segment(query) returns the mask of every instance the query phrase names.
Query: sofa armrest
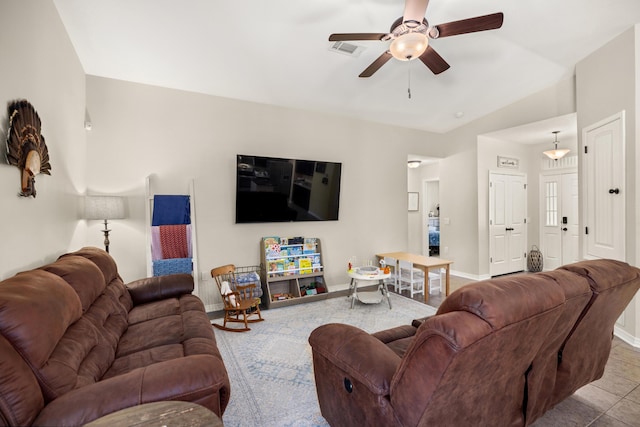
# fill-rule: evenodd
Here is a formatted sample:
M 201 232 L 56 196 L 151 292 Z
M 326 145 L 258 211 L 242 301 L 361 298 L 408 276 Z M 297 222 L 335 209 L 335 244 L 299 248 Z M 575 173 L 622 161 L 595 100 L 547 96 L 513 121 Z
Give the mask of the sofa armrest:
M 199 403 L 221 416 L 228 402 L 230 389 L 229 380 L 222 360 L 212 355 L 194 355 L 158 363 L 72 390 L 49 403 L 40 413 L 34 422 L 34 425 L 62 425 L 67 426 L 82 425 L 111 413 L 133 406 L 149 402 L 176 400 Z M 211 402 L 213 397 L 215 404 L 204 404 Z
M 416 319 L 415 318 L 412 322 L 412 326 L 416 328 L 416 329 L 420 327 L 425 321 L 434 316 L 435 315 L 431 315 Z
M 395 341 L 414 336 L 417 330 L 417 327 L 410 325 L 402 325 L 397 327 L 396 327 L 374 333 L 371 335 L 373 336 L 381 341 L 386 344 L 388 344 Z
M 314 353 L 318 353 L 328 360 L 336 367 L 365 385 L 371 393 L 381 396 L 388 395 L 392 378 L 401 362 L 400 358 L 380 340 L 368 333 L 358 328 L 343 324 L 328 324 L 316 328 L 309 337 L 309 341 Z
M 126 285 L 127 288 L 132 298 L 134 305 L 138 305 L 163 299 L 175 297 L 186 294 L 191 294 L 194 289 L 193 277 L 189 274 L 174 274 L 172 275 L 158 276 L 141 279 L 132 282 Z

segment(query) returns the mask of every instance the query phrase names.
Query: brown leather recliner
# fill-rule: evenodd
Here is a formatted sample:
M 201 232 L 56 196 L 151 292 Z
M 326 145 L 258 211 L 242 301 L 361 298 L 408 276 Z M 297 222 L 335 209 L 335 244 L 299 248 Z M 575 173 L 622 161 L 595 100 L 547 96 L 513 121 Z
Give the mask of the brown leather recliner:
M 586 308 L 558 352 L 558 367 L 551 405 L 553 406 L 572 394 L 579 388 L 602 377 L 610 353 L 614 327 L 616 322 L 639 288 L 639 270 L 623 262 L 610 260 L 600 260 L 596 261 L 583 261 L 560 268 L 587 278 L 592 291 L 592 296 Z
M 164 400 L 181 400 L 201 404 L 221 416 L 229 400 L 229 379 L 202 302 L 193 294 L 193 278 L 187 274 L 142 279 L 125 286 L 118 274 L 115 262 L 104 250 L 93 248 L 84 248 L 79 251 L 61 256 L 55 263 L 19 274 L 0 283 L 0 425 L 22 426 L 33 425 L 81 425 L 112 412 L 138 404 Z
M 611 343 L 613 324 L 640 286 L 640 270 L 609 259 L 574 264 L 552 272 L 509 276 L 485 281 L 463 287 L 448 297 L 434 316 L 372 335 L 351 326 L 339 324 L 324 325 L 313 331 L 309 339 L 312 349 L 317 392 L 322 414 L 332 426 L 367 425 L 403 426 L 452 425 L 528 425 L 578 387 L 601 376 Z M 602 325 L 593 328 L 590 319 L 602 318 Z M 598 303 L 607 289 L 609 298 L 606 302 Z

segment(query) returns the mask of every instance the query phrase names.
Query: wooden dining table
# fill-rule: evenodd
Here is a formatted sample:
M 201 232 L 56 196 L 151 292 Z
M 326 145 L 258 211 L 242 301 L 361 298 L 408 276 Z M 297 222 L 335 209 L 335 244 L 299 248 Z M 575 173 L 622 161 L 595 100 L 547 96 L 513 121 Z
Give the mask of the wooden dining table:
M 416 268 L 421 268 L 424 272 L 425 280 L 424 303 L 428 302 L 429 295 L 428 288 L 428 275 L 430 269 L 444 268 L 446 272 L 446 278 L 445 295 L 448 296 L 450 291 L 450 265 L 454 262 L 452 261 L 437 257 L 431 257 L 405 252 L 391 252 L 376 254 L 378 260 L 384 259 L 386 257 L 412 262 Z

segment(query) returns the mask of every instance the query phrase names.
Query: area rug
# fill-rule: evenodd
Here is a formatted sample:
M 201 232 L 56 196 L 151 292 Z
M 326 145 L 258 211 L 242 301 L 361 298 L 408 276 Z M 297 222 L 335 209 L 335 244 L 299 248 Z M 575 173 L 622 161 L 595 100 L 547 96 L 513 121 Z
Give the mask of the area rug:
M 328 426 L 319 410 L 313 373 L 311 349 L 308 343 L 309 334 L 318 326 L 334 322 L 354 325 L 370 333 L 401 325 L 410 324 L 413 319 L 435 314 L 435 308 L 392 293 L 390 297 L 393 309 L 389 309 L 386 300 L 378 304 L 364 304 L 357 302 L 354 308 L 350 310 L 350 301 L 344 296 L 292 306 L 261 311 L 266 321 L 252 324 L 250 332 L 234 333 L 214 329 L 218 345 L 230 378 L 231 386 L 231 398 L 223 417 L 224 427 L 249 426 L 280 427 Z M 212 322 L 222 322 L 221 318 Z

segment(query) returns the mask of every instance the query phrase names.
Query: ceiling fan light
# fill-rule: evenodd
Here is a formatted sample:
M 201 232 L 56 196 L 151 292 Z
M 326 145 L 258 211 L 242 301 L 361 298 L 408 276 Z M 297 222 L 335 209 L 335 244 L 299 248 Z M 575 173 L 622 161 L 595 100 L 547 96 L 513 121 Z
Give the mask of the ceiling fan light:
M 418 167 L 421 165 L 421 161 L 419 160 L 409 160 L 407 163 L 408 168 L 412 168 L 413 169 Z
M 409 32 L 398 37 L 393 40 L 390 46 L 390 51 L 393 57 L 402 61 L 408 61 L 417 58 L 424 53 L 428 46 L 428 38 L 424 34 L 417 32 Z

